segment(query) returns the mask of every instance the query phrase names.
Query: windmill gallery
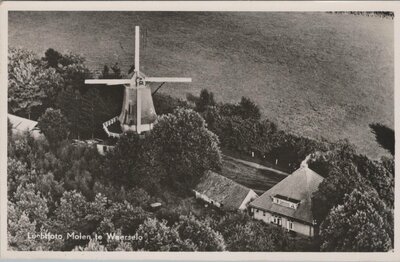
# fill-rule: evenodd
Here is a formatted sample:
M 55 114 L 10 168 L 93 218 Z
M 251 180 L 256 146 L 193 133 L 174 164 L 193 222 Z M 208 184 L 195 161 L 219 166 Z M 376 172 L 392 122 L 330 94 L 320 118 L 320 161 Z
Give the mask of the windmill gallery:
M 381 159 L 373 159 L 358 152 L 356 147 L 348 140 L 333 141 L 292 132 L 276 120 L 275 114 L 289 126 L 299 125 L 298 119 L 292 118 L 293 111 L 311 105 L 310 118 L 335 111 L 346 102 L 339 101 L 328 111 L 314 101 L 314 91 L 303 86 L 301 81 L 317 81 L 319 65 L 328 74 L 331 64 L 315 65 L 313 78 L 306 72 L 315 57 L 335 54 L 334 46 L 341 46 L 345 53 L 346 41 L 331 34 L 329 43 L 339 43 L 313 49 L 313 42 L 335 32 L 349 28 L 325 21 L 336 21 L 338 14 L 277 14 L 274 19 L 281 16 L 306 31 L 301 39 L 284 23 L 276 27 L 256 19 L 272 19 L 267 14 L 193 13 L 190 17 L 183 13 L 138 13 L 122 12 L 108 13 L 88 12 L 83 31 L 99 27 L 91 22 L 116 16 L 118 21 L 132 19 L 128 30 L 129 38 L 123 33 L 117 38 L 114 31 L 109 39 L 74 31 L 77 43 L 89 42 L 94 51 L 82 48 L 86 57 L 72 53 L 62 53 L 47 46 L 32 52 L 28 47 L 17 48 L 17 33 L 10 40 L 9 54 L 8 113 L 8 245 L 11 250 L 85 251 L 389 251 L 393 246 L 394 162 L 391 135 L 395 133 L 385 124 L 366 122 L 377 139 L 371 142 L 377 144 L 381 133 L 390 138 L 376 146 L 385 153 Z M 58 13 L 47 12 L 21 15 L 17 12 L 10 14 L 11 28 L 28 16 L 33 21 L 52 21 L 60 16 L 79 22 L 83 17 L 74 12 Z M 274 105 L 274 92 L 282 92 L 282 101 L 295 95 L 302 105 L 295 104 L 289 113 Z M 391 21 L 341 14 L 338 24 L 348 20 L 348 27 L 353 29 L 353 20 L 363 19 L 386 25 Z M 304 53 L 312 53 L 301 67 L 295 48 L 304 42 L 309 44 Z M 311 34 L 301 27 L 304 21 L 316 20 L 325 25 Z M 299 69 L 305 76 L 296 80 L 297 88 L 291 93 L 285 74 L 295 75 Z M 110 68 L 102 62 L 110 60 L 109 52 L 122 65 L 122 69 L 116 64 Z M 242 74 L 238 68 L 254 74 L 250 82 L 237 76 Z M 270 95 L 260 92 L 255 83 L 268 86 Z M 94 54 L 106 43 L 108 52 L 105 56 Z M 203 28 L 204 24 L 219 21 L 209 33 Z M 274 55 L 283 45 L 287 49 L 276 62 Z M 233 34 L 223 24 L 240 25 Z M 62 39 L 68 33 L 58 30 L 53 37 Z M 259 24 L 259 31 L 249 30 L 245 25 Z M 196 32 L 189 29 L 192 19 L 196 20 Z M 367 43 L 378 46 L 377 37 Z M 61 237 L 45 238 L 49 232 Z M 250 98 L 246 96 L 250 88 L 255 88 Z M 166 18 L 170 23 L 155 25 Z M 36 55 L 41 50 L 45 50 L 43 58 Z M 309 97 L 305 98 L 299 93 L 305 90 Z M 180 98 L 179 92 L 186 92 L 186 98 Z M 324 90 L 320 96 L 330 96 Z M 38 46 L 45 43 L 33 40 Z M 122 236 L 141 236 L 134 239 Z M 125 24 L 117 28 L 123 32 Z M 168 48 L 171 52 L 161 57 Z M 363 32 L 370 28 L 357 28 Z

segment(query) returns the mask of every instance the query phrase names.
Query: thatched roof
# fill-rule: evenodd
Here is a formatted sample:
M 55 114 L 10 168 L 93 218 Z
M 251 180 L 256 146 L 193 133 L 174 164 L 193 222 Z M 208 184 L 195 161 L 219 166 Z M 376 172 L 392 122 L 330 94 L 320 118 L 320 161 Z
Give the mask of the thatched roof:
M 263 210 L 279 214 L 299 220 L 309 223 L 313 223 L 313 219 L 311 207 L 311 199 L 313 192 L 317 191 L 319 185 L 324 178 L 306 166 L 302 166 L 291 175 L 281 181 L 258 198 L 251 202 L 250 206 Z M 295 209 L 274 203 L 272 197 L 283 196 L 287 199 L 292 199 L 300 201 L 297 209 Z
M 205 195 L 214 201 L 218 202 L 223 204 L 223 208 L 232 209 L 238 209 L 241 205 L 250 191 L 250 189 L 242 185 L 237 183 L 230 179 L 209 170 L 201 179 L 195 188 L 195 191 Z

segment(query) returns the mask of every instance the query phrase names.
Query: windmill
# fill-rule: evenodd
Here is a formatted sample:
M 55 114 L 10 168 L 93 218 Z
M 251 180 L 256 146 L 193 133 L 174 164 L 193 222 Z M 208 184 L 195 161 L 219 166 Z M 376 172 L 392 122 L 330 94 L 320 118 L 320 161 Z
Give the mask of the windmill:
M 135 26 L 135 53 L 134 70 L 133 70 L 131 79 L 95 79 L 85 80 L 85 84 L 103 84 L 112 86 L 113 85 L 125 85 L 121 114 L 103 123 L 103 127 L 109 137 L 118 137 L 121 135 L 109 131 L 107 127 L 114 123 L 118 120 L 121 124 L 121 128 L 123 132 L 133 131 L 139 134 L 144 131 L 148 131 L 152 129 L 157 116 L 155 111 L 150 87 L 145 84 L 149 82 L 163 83 L 161 85 L 167 82 L 192 82 L 191 78 L 175 77 L 148 77 L 140 71 L 139 55 L 140 51 L 139 45 L 140 35 L 139 26 Z

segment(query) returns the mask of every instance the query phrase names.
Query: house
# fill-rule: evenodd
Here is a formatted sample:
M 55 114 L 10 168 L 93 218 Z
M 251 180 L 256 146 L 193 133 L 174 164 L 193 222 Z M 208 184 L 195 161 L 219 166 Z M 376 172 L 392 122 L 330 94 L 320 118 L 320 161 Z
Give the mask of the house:
M 317 226 L 312 215 L 311 202 L 312 194 L 317 191 L 319 184 L 324 180 L 321 176 L 309 168 L 307 164 L 303 162 L 301 167 L 249 204 L 250 210 L 252 215 L 255 219 L 262 220 L 267 223 L 271 223 L 285 228 L 290 231 L 293 231 L 311 237 L 315 236 Z
M 201 179 L 193 191 L 194 191 L 196 198 L 202 199 L 202 200 L 222 209 L 235 210 L 245 210 L 250 202 L 259 196 L 252 190 L 242 185 L 237 183 L 230 179 L 209 170 Z
M 8 114 L 8 120 L 9 118 L 11 125 L 12 123 L 12 133 L 15 134 L 21 134 L 25 132 L 29 132 L 32 136 L 32 137 L 37 138 L 41 136 L 41 134 L 38 128 L 37 127 L 38 123 L 39 122 L 28 119 L 17 116 L 16 115 Z

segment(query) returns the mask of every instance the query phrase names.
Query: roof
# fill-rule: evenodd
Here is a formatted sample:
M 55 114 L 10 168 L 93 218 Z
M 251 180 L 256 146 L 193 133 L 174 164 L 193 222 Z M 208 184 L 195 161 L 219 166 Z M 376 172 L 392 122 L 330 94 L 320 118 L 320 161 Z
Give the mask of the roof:
M 323 181 L 323 177 L 318 174 L 306 166 L 302 166 L 290 175 L 281 181 L 258 198 L 251 202 L 250 206 L 275 213 L 279 214 L 309 223 L 313 222 L 311 206 L 311 199 L 313 192 L 317 191 L 319 184 Z M 299 206 L 295 209 L 277 204 L 273 202 L 272 197 L 278 195 L 283 196 L 289 199 L 301 200 Z
M 218 202 L 222 204 L 224 208 L 233 209 L 238 209 L 241 205 L 250 191 L 252 190 L 240 184 L 239 184 L 228 178 L 211 171 L 208 171 L 201 179 L 195 188 L 197 192 L 205 195 L 214 201 Z
M 20 132 L 26 131 L 30 131 L 34 130 L 38 123 L 39 122 L 35 121 L 17 116 L 16 115 L 8 114 L 8 118 L 10 121 L 12 125 L 12 128 L 18 131 L 22 131 Z

